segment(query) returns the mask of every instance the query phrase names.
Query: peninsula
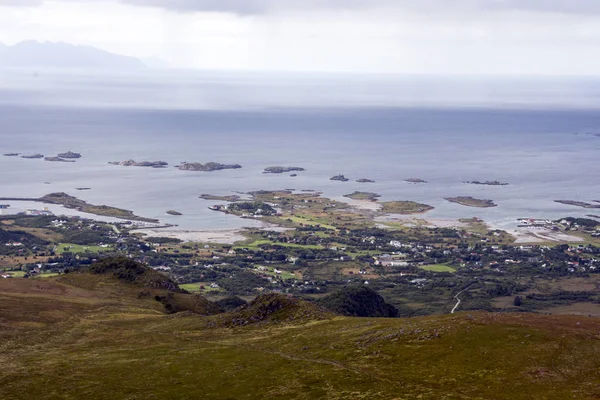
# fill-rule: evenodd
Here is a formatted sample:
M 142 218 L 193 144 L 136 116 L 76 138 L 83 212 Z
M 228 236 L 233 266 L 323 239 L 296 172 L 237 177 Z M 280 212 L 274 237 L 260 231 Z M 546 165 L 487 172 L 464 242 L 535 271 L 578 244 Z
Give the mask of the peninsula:
M 114 165 L 130 167 L 130 166 L 141 167 L 161 168 L 165 168 L 168 164 L 167 162 L 163 161 L 143 161 L 139 162 L 129 159 L 131 160 L 119 161 L 109 162 L 109 164 Z
M 471 207 L 484 208 L 496 207 L 497 205 L 491 200 L 474 198 L 470 196 L 460 196 L 456 197 L 449 197 L 444 199 L 447 201 L 465 206 Z
M 2 198 L 0 201 L 31 201 L 52 204 L 61 205 L 67 208 L 76 210 L 82 212 L 96 215 L 128 220 L 152 223 L 156 223 L 160 220 L 137 216 L 132 211 L 104 205 L 93 205 L 68 194 L 60 192 L 61 193 L 52 193 L 39 198 Z
M 222 196 L 206 194 L 203 194 L 198 197 L 205 200 L 211 200 L 231 202 L 239 201 L 242 198 L 238 195 L 226 195 Z
M 187 171 L 202 171 L 209 172 L 228 169 L 239 169 L 243 167 L 238 164 L 223 164 L 215 162 L 210 162 L 203 164 L 198 162 L 194 162 L 188 163 L 189 162 L 184 162 L 179 165 L 175 167 L 180 170 Z
M 402 214 L 407 215 L 424 213 L 434 209 L 434 207 L 426 204 L 419 203 L 412 201 L 391 201 L 379 203 L 382 205 L 381 212 L 391 214 Z
M 591 209 L 598 209 L 600 208 L 600 204 L 593 204 L 585 202 L 580 201 L 566 200 L 554 200 L 555 202 L 567 205 L 577 206 L 579 207 Z
M 352 193 L 343 196 L 354 200 L 360 200 L 377 201 L 377 199 L 382 196 L 381 195 L 376 193 L 356 191 Z

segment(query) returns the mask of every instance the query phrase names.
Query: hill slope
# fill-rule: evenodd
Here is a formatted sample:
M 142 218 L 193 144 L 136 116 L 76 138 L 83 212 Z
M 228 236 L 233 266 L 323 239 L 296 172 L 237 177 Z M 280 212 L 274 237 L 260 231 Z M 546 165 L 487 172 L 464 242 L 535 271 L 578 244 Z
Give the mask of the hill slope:
M 386 302 L 376 291 L 364 286 L 350 286 L 337 291 L 325 297 L 319 301 L 320 305 L 336 313 L 347 316 L 370 317 L 385 317 L 392 318 L 398 316 L 398 310 L 394 307 Z
M 147 67 L 137 58 L 113 54 L 93 47 L 85 46 L 79 46 L 63 43 L 24 41 L 11 46 L 0 46 L 0 67 L 41 69 L 45 68 L 64 69 L 133 70 L 145 69 Z
M 526 314 L 494 314 L 480 313 L 404 319 L 334 317 L 309 304 L 282 295 L 266 295 L 236 310 L 217 316 L 205 316 L 189 313 L 167 314 L 161 303 L 151 297 L 139 296 L 141 285 L 106 274 L 71 273 L 46 280 L 0 279 L 0 399 L 56 398 L 119 399 L 149 398 L 172 399 L 319 399 L 584 399 L 597 398 L 600 381 L 600 358 L 595 356 L 600 346 L 600 319 Z M 216 320 L 252 319 L 257 314 L 260 323 L 236 324 L 210 324 Z M 164 291 L 178 296 L 186 293 Z M 306 318 L 288 318 L 303 314 Z

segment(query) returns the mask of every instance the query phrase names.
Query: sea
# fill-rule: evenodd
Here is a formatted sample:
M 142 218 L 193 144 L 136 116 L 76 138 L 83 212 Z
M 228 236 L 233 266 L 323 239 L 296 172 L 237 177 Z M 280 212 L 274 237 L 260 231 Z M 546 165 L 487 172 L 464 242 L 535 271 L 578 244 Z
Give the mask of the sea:
M 556 219 L 568 216 L 600 215 L 600 211 L 561 204 L 553 200 L 600 201 L 600 81 L 592 77 L 474 77 L 214 71 L 144 71 L 129 75 L 77 72 L 24 70 L 0 71 L 0 153 L 56 155 L 71 150 L 84 156 L 72 164 L 0 155 L 0 197 L 39 197 L 52 192 L 65 192 L 94 204 L 105 204 L 131 210 L 139 215 L 190 230 L 231 230 L 261 223 L 211 211 L 207 207 L 220 202 L 199 199 L 200 194 L 224 195 L 270 189 L 317 190 L 327 197 L 344 201 L 343 195 L 357 191 L 379 192 L 384 200 L 410 200 L 430 204 L 436 208 L 420 217 L 445 220 L 478 217 L 498 228 L 514 228 L 518 218 Z M 181 171 L 173 167 L 182 161 L 239 163 L 242 169 L 207 172 Z M 466 196 L 494 200 L 497 208 L 471 208 L 446 201 L 445 197 Z M 129 159 L 169 162 L 166 169 L 115 166 L 107 163 Z M 305 167 L 297 176 L 262 174 L 263 168 L 276 165 Z M 507 186 L 477 186 L 465 181 L 507 181 Z M 11 209 L 44 208 L 41 204 L 12 202 Z M 347 176 L 348 182 L 330 181 L 337 173 Z M 405 182 L 410 177 L 428 181 L 422 185 Z M 180 211 L 184 216 L 169 216 L 166 210 Z M 373 179 L 376 183 L 356 183 L 359 178 Z

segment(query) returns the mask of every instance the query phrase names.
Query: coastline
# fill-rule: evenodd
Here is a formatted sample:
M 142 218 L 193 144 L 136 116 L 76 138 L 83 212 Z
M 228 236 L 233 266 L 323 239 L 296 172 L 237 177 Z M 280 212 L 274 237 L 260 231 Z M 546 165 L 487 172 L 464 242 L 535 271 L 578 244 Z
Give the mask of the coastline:
M 222 244 L 234 244 L 240 241 L 246 240 L 246 237 L 242 234 L 242 230 L 188 230 L 164 228 L 144 228 L 136 231 L 136 233 L 141 233 L 150 237 L 165 237 L 179 239 L 185 242 L 215 243 Z

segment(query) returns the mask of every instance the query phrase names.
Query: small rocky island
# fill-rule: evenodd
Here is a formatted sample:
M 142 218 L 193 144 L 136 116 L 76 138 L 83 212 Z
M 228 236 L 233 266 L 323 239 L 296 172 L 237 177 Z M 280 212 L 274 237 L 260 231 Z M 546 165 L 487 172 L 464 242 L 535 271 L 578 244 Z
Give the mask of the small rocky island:
M 56 156 L 54 157 L 45 157 L 44 159 L 45 161 L 54 162 L 66 162 L 73 163 L 76 161 L 66 159 Z
M 346 182 L 350 180 L 343 175 L 341 174 L 339 175 L 337 175 L 330 178 L 330 180 L 335 181 L 339 181 Z
M 376 193 L 356 191 L 352 193 L 343 196 L 354 200 L 358 200 L 377 201 L 377 199 L 382 196 L 381 195 Z
M 589 209 L 600 209 L 600 204 L 593 204 L 585 202 L 580 201 L 566 200 L 554 200 L 555 202 L 563 204 L 568 205 L 576 206 Z M 599 203 L 600 203 L 600 201 L 593 201 Z
M 39 159 L 44 158 L 44 155 L 37 153 L 38 154 L 29 155 L 25 155 L 21 156 L 21 158 L 28 159 Z
M 166 212 L 167 214 L 175 216 L 179 216 L 183 215 L 182 213 L 174 210 L 170 210 Z
M 460 196 L 456 197 L 449 197 L 444 199 L 450 202 L 459 204 L 464 206 L 482 208 L 489 208 L 498 206 L 491 200 L 474 198 L 470 196 Z
M 361 179 L 357 179 L 356 182 L 361 183 L 375 183 L 375 181 L 370 179 L 362 178 Z
M 239 169 L 243 167 L 238 164 L 223 164 L 215 162 L 209 162 L 204 164 L 196 162 L 188 163 L 189 162 L 184 162 L 179 165 L 175 167 L 180 170 L 187 171 L 202 171 L 209 172 L 228 169 Z
M 428 182 L 424 180 L 419 178 L 408 178 L 410 179 L 406 179 L 405 182 L 412 183 L 426 183 Z
M 300 172 L 305 171 L 305 169 L 301 167 L 289 167 L 275 166 L 271 166 L 273 167 L 268 167 L 264 169 L 263 173 L 268 174 L 278 174 L 290 172 Z
M 497 186 L 505 186 L 509 185 L 509 183 L 497 181 L 468 181 L 464 182 L 464 183 L 476 185 L 480 185 Z
M 77 153 L 70 151 L 66 151 L 68 152 L 60 153 L 59 152 L 58 157 L 65 159 L 78 159 L 82 157 L 83 156 L 79 153 Z
M 138 162 L 134 160 L 126 160 L 124 161 L 119 161 L 109 162 L 109 164 L 114 165 L 130 167 L 132 166 L 137 167 L 163 168 L 168 167 L 168 163 L 164 161 L 144 161 Z
M 20 155 L 20 153 L 5 153 L 4 156 L 9 157 L 15 157 Z

